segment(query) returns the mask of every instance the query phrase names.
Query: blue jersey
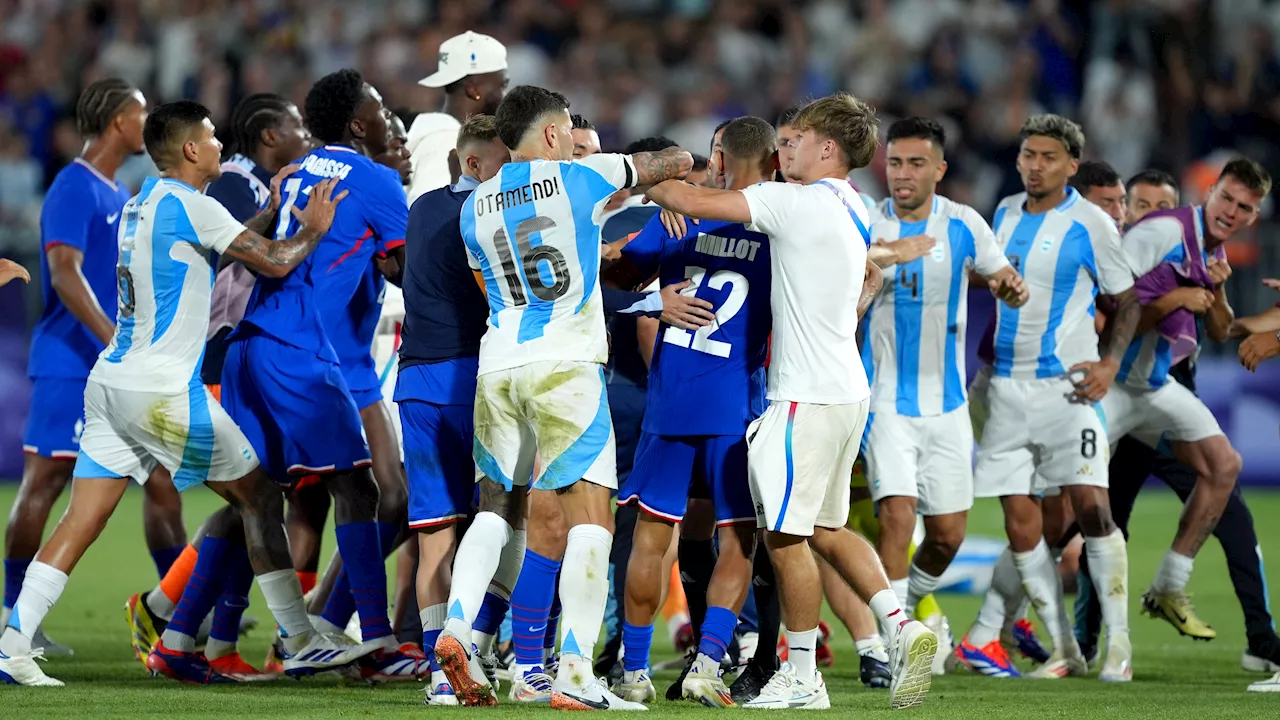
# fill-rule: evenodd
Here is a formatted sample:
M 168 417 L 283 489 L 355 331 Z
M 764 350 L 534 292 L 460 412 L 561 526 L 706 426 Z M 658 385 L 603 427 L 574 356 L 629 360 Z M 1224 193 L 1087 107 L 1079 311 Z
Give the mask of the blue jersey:
M 338 205 L 332 226 L 314 251 L 283 279 L 259 277 L 242 322 L 286 343 L 315 353 L 319 358 L 336 363 L 342 355 L 351 356 L 349 347 L 336 353 L 327 330 L 347 308 L 376 252 L 403 243 L 407 214 L 404 191 L 397 174 L 345 146 L 330 145 L 314 150 L 301 160 L 301 169 L 285 181 L 277 238 L 291 237 L 300 226 L 290 209 L 305 208 L 311 188 L 322 179 L 339 178 L 335 194 L 347 189 L 349 195 Z
M 934 237 L 936 244 L 930 253 L 919 259 L 884 269 L 884 285 L 862 321 L 868 335 L 862 346 L 862 358 L 873 389 L 871 410 L 915 417 L 943 414 L 960 408 L 966 400 L 965 347 L 969 274 L 972 269 L 987 277 L 1010 265 L 996 244 L 994 233 L 974 209 L 935 194 L 929 216 L 919 222 L 903 222 L 888 199 L 872 215 L 872 240 L 889 245 L 903 238 L 919 235 Z
M 82 158 L 78 158 L 59 172 L 45 197 L 41 212 L 41 276 L 44 311 L 33 332 L 29 360 L 29 376 L 86 379 L 104 344 L 65 307 L 53 287 L 47 255 L 53 246 L 64 245 L 78 249 L 83 255 L 81 270 L 100 306 L 110 315 L 116 304 L 116 268 L 118 257 L 117 235 L 121 211 L 130 198 L 128 191 L 118 186 Z
M 647 275 L 657 268 L 662 286 L 690 279 L 694 283 L 683 292 L 713 303 L 717 321 L 695 332 L 662 325 L 651 361 L 644 432 L 663 435 L 741 435 L 765 407 L 765 363 L 772 324 L 770 304 L 771 273 L 768 237 L 748 230 L 741 224 L 707 221 L 691 226 L 684 238 L 668 239 L 659 218 L 654 217 L 622 251 Z
M 370 262 L 359 279 L 350 302 L 328 321 L 327 315 L 326 330 L 342 365 L 372 362 L 372 344 L 379 322 L 386 291 L 386 279 L 374 263 Z

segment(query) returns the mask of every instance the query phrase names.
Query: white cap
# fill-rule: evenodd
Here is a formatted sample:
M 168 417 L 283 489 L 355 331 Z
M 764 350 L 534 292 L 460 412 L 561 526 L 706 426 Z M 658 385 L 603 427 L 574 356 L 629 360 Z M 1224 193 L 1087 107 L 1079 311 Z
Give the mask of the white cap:
M 468 31 L 442 42 L 440 47 L 438 65 L 436 72 L 419 81 L 420 85 L 433 88 L 441 88 L 469 76 L 507 70 L 506 48 L 493 37 Z

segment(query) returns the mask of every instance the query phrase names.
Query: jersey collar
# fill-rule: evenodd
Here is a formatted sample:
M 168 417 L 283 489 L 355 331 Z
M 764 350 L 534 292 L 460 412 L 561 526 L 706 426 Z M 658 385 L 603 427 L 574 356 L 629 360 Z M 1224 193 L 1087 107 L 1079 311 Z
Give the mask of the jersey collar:
M 328 144 L 323 147 L 326 151 L 340 152 L 347 152 L 357 154 L 355 149 L 347 145 L 335 144 Z
M 73 161 L 85 168 L 89 171 L 101 181 L 107 185 L 113 190 L 118 190 L 118 187 L 112 179 L 108 178 L 89 162 L 82 157 L 76 157 Z

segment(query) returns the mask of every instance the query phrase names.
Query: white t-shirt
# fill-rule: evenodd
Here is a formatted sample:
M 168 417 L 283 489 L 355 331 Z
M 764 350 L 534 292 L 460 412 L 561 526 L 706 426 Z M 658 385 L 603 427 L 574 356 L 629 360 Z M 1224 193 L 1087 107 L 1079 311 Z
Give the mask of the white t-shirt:
M 410 154 L 413 172 L 408 190 L 408 202 L 410 206 L 421 195 L 450 184 L 452 180 L 448 160 L 450 153 L 455 149 L 457 136 L 462 123 L 447 113 L 422 113 L 415 118 L 409 130 L 406 145 Z
M 148 178 L 138 194 L 124 208 L 119 226 L 118 307 L 116 330 L 111 342 L 101 353 L 88 378 L 101 385 L 126 390 L 181 394 L 199 382 L 200 362 L 205 347 L 214 278 L 209 251 L 223 253 L 246 228 L 217 201 L 177 180 Z
M 807 185 L 766 182 L 742 190 L 753 217 L 747 229 L 768 234 L 770 241 L 773 330 L 768 396 L 770 400 L 822 404 L 853 404 L 869 399 L 870 390 L 857 345 L 857 306 L 861 294 L 866 263 L 869 214 L 857 192 L 844 179 L 827 179 Z
M 488 328 L 481 342 L 478 373 L 483 374 L 547 360 L 605 363 L 608 351 L 599 280 L 602 209 L 615 191 L 636 185 L 637 173 L 629 155 L 597 154 L 574 162 L 532 161 L 506 164 L 495 177 L 479 185 L 462 206 L 460 226 L 472 269 L 482 272 L 490 310 Z

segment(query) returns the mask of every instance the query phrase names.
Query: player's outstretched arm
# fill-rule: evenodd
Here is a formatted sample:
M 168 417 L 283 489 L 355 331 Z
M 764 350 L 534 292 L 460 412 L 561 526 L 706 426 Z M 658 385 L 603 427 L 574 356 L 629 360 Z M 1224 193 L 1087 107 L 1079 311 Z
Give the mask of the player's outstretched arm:
M 1018 308 L 1025 304 L 1029 298 L 1029 291 L 1021 275 L 1011 266 L 1006 266 L 985 278 L 993 295 L 1011 308 Z
M 637 186 L 654 185 L 668 180 L 684 178 L 693 168 L 693 158 L 689 152 L 679 147 L 671 147 L 660 151 L 635 153 L 631 157 L 637 172 Z
M 328 179 L 320 182 L 313 187 L 305 210 L 299 211 L 296 207 L 291 210 L 302 226 L 290 239 L 272 241 L 251 230 L 247 229 L 236 237 L 225 253 L 259 273 L 274 278 L 282 277 L 294 269 L 313 250 L 332 224 L 337 206 L 349 193 L 345 190 L 334 196 L 333 191 L 337 183 L 337 179 Z
M 14 279 L 20 279 L 25 283 L 30 282 L 30 276 L 28 272 L 24 267 L 13 261 L 8 259 L 0 259 L 0 287 L 4 286 Z
M 1227 260 L 1223 259 L 1211 258 L 1208 263 L 1207 268 L 1214 285 L 1213 295 L 1214 301 L 1205 315 L 1205 321 L 1206 331 L 1210 338 L 1216 342 L 1225 342 L 1230 336 L 1231 327 L 1235 320 L 1234 311 L 1225 294 L 1225 282 L 1233 273 Z
M 1121 363 L 1135 335 L 1142 313 L 1142 309 L 1135 288 L 1131 287 L 1113 296 L 1116 308 L 1109 326 L 1110 340 L 1099 361 L 1081 363 L 1071 368 L 1072 372 L 1084 371 L 1084 377 L 1075 384 L 1077 398 L 1091 402 L 1100 402 L 1112 385 Z
M 876 241 L 868 249 L 868 259 L 882 269 L 898 264 L 908 263 L 920 258 L 931 251 L 936 244 L 936 240 L 928 235 L 918 235 L 904 238 L 891 243 Z
M 868 259 L 866 264 L 862 292 L 858 302 L 857 313 L 860 322 L 883 285 L 884 277 L 882 270 L 874 261 Z
M 661 207 L 688 217 L 739 223 L 750 223 L 752 219 L 749 205 L 745 195 L 738 191 L 728 191 L 701 187 L 680 181 L 666 181 L 652 187 L 647 193 L 649 198 Z

